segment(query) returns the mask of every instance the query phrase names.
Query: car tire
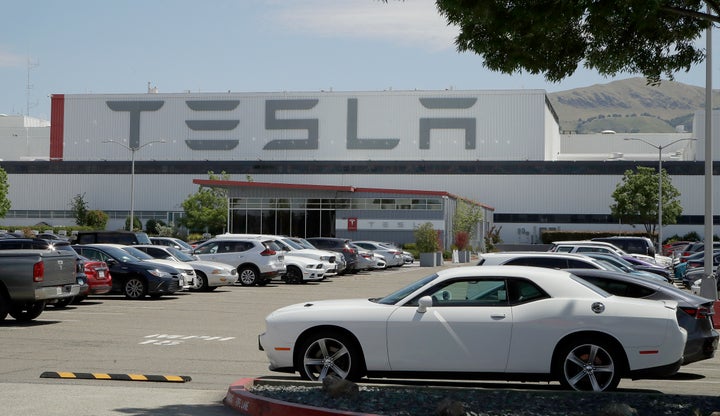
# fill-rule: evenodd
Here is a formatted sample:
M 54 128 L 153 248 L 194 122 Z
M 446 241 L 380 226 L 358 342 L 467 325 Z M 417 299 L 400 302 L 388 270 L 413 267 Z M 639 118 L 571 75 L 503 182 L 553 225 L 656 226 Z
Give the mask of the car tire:
M 238 282 L 243 286 L 252 286 L 259 282 L 258 276 L 259 274 L 257 270 L 253 267 L 250 266 L 246 266 L 238 269 Z
M 298 268 L 294 266 L 287 266 L 287 270 L 284 279 L 287 284 L 298 284 L 303 282 L 303 278 L 302 271 Z
M 556 362 L 557 367 L 555 370 L 563 387 L 578 391 L 597 391 L 597 392 L 614 390 L 620 382 L 623 365 L 622 356 L 618 349 L 608 342 L 593 339 L 566 343 L 559 351 Z
M 352 381 L 357 381 L 364 375 L 364 363 L 360 348 L 355 340 L 349 336 L 337 331 L 319 331 L 307 335 L 300 343 L 299 354 L 296 358 L 296 368 L 304 380 L 320 381 L 328 375 L 332 375 Z
M 52 304 L 54 308 L 58 309 L 62 309 L 66 307 L 73 302 L 74 298 L 75 297 L 68 297 L 64 298 L 58 299 L 57 300 L 56 302 Z
M 9 312 L 10 308 L 10 302 L 8 297 L 1 291 L 0 292 L 0 321 L 4 321 L 7 316 Z
M 75 304 L 79 304 L 83 302 L 83 301 L 87 299 L 87 296 L 85 295 L 81 296 L 80 295 L 73 297 L 72 303 Z
M 123 283 L 123 292 L 127 298 L 135 300 L 144 298 L 147 293 L 147 286 L 144 281 L 144 280 L 138 277 L 132 277 Z
M 208 284 L 208 280 L 205 274 L 201 272 L 197 271 L 196 272 L 196 286 L 190 290 L 194 291 L 201 291 L 206 292 L 210 290 Z
M 19 322 L 28 322 L 38 317 L 43 311 L 46 305 L 45 301 L 38 301 L 34 302 L 25 302 L 21 304 L 17 304 L 10 307 L 9 314 Z

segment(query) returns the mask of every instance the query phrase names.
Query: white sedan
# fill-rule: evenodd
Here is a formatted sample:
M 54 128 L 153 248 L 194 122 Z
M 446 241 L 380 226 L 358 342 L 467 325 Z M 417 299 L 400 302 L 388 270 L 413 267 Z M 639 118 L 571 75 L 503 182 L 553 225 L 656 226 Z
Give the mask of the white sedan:
M 157 259 L 169 260 L 186 264 L 194 269 L 196 276 L 195 285 L 189 289 L 197 291 L 211 291 L 220 286 L 227 286 L 232 285 L 236 282 L 238 278 L 236 269 L 223 263 L 209 261 L 199 260 L 195 257 L 172 247 L 160 245 L 135 245 L 133 247 Z
M 303 379 L 320 380 L 331 374 L 355 381 L 363 377 L 496 379 L 534 381 L 556 380 L 569 389 L 600 391 L 615 389 L 621 378 L 665 377 L 676 373 L 681 365 L 687 334 L 678 324 L 676 317 L 677 302 L 644 300 L 613 296 L 565 271 L 521 266 L 471 266 L 447 269 L 422 279 L 383 298 L 334 300 L 305 302 L 276 310 L 266 317 L 266 331 L 259 336 L 260 349 L 266 352 L 272 371 L 299 372 Z

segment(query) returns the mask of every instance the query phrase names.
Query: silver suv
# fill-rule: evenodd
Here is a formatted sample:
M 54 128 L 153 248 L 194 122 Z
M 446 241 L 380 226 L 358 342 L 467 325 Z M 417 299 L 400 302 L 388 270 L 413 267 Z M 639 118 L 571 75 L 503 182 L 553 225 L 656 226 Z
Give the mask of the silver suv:
M 281 277 L 287 272 L 282 250 L 270 239 L 240 238 L 216 238 L 207 241 L 195 248 L 193 252 L 199 259 L 224 263 L 236 268 L 238 273 L 238 283 L 244 286 L 256 285 L 261 286 L 267 285 L 273 278 Z

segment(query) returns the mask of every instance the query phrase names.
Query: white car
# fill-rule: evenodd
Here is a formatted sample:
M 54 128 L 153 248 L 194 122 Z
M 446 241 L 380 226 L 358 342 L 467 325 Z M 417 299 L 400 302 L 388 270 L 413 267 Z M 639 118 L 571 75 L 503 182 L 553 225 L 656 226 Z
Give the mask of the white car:
M 405 263 L 402 250 L 384 244 L 384 243 L 372 241 L 352 241 L 352 243 L 364 249 L 372 251 L 374 253 L 382 255 L 385 259 L 386 267 L 396 267 L 403 266 Z
M 189 289 L 199 291 L 211 291 L 220 286 L 224 286 L 233 285 L 237 280 L 237 270 L 227 264 L 216 262 L 199 260 L 195 257 L 172 247 L 160 245 L 135 245 L 133 247 L 157 259 L 162 259 L 185 263 L 194 268 L 196 277 L 194 286 Z
M 304 379 L 321 380 L 331 374 L 351 381 L 367 377 L 506 379 L 535 381 L 556 380 L 566 387 L 578 390 L 604 391 L 616 388 L 621 378 L 665 377 L 675 374 L 681 365 L 688 332 L 678 325 L 676 314 L 677 302 L 637 299 L 614 296 L 567 272 L 534 267 L 508 266 L 470 266 L 444 269 L 382 298 L 308 301 L 278 309 L 266 317 L 266 331 L 259 336 L 260 349 L 266 352 L 272 371 L 299 372 Z
M 183 290 L 188 290 L 196 285 L 196 275 L 193 267 L 184 263 L 179 263 L 175 261 L 159 259 L 157 259 L 135 248 L 135 246 L 116 245 L 133 256 L 145 262 L 165 265 L 170 266 L 181 272 L 181 286 Z
M 238 282 L 244 286 L 258 285 L 262 286 L 266 285 L 274 278 L 282 277 L 287 272 L 283 252 L 272 240 L 268 239 L 230 237 L 228 238 L 217 238 L 206 241 L 195 248 L 192 254 L 196 255 L 199 259 L 224 263 L 236 268 L 238 273 Z

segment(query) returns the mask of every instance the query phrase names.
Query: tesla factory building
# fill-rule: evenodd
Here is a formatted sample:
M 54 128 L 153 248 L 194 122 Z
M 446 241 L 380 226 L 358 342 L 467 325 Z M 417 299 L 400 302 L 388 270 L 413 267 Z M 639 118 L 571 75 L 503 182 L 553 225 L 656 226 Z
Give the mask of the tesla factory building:
M 229 231 L 276 233 L 310 236 L 325 235 L 410 243 L 414 227 L 429 221 L 443 234 L 446 247 L 451 243 L 452 216 L 459 199 L 482 208 L 483 220 L 478 229 L 480 237 L 495 226 L 504 243 L 538 243 L 542 229 L 630 231 L 634 227 L 618 223 L 610 214 L 611 194 L 626 171 L 639 165 L 657 167 L 658 151 L 638 141 L 623 140 L 633 136 L 663 146 L 691 134 L 603 134 L 591 135 L 561 134 L 556 113 L 543 90 L 456 91 L 428 91 L 129 94 L 52 95 L 50 127 L 4 126 L 0 116 L 0 138 L 7 149 L 31 148 L 34 154 L 0 154 L 0 165 L 9 175 L 11 210 L 0 222 L 6 227 L 46 223 L 56 227 L 75 224 L 69 206 L 74 196 L 82 195 L 90 208 L 105 211 L 111 218 L 108 228 L 122 228 L 131 209 L 144 223 L 150 218 L 174 223 L 183 213 L 181 203 L 201 185 L 222 186 L 230 191 Z M 703 230 L 703 163 L 696 161 L 703 142 L 687 140 L 672 147 L 662 164 L 682 194 L 683 215 L 677 225 L 665 227 L 664 235 Z M 44 128 L 48 135 L 45 150 L 38 150 L 38 134 L 35 130 Z M 209 172 L 229 174 L 229 181 L 212 181 L 207 177 Z

